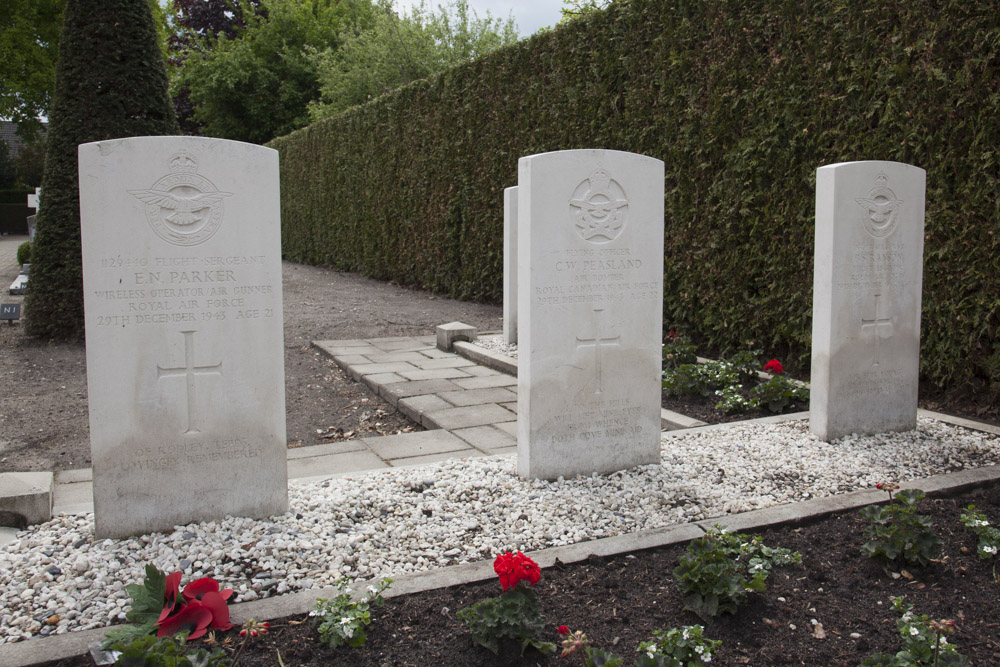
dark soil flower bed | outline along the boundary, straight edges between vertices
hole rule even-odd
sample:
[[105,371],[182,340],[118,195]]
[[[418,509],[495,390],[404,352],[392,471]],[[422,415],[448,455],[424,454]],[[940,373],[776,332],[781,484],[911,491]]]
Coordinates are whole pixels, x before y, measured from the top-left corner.
[[668,396],[666,391],[661,391],[661,406],[666,409],[711,424],[725,423],[755,419],[809,410],[809,403],[792,403],[779,413],[774,413],[764,409],[757,409],[734,413],[727,413],[715,407],[719,400],[716,396]]
[[[653,630],[704,623],[706,638],[723,640],[712,665],[857,665],[876,652],[895,653],[901,646],[890,598],[905,595],[915,614],[954,620],[957,631],[948,639],[976,665],[1000,665],[1000,592],[996,559],[982,560],[975,554],[976,537],[960,523],[960,512],[972,502],[995,523],[1000,522],[1000,487],[996,485],[947,498],[925,499],[918,509],[933,518],[935,531],[945,542],[939,558],[926,567],[886,566],[859,554],[865,522],[854,510],[798,526],[791,525],[752,532],[763,535],[765,544],[801,551],[802,565],[774,569],[765,592],[752,594],[737,613],[703,622],[683,607],[672,573],[685,546],[677,545],[544,569],[536,587],[550,641],[558,642],[557,627],[563,624],[586,633],[595,646],[620,654],[630,665],[639,642],[651,638]],[[253,641],[239,662],[243,667],[280,664],[296,666],[350,665],[380,667],[400,665],[476,666],[582,664],[578,657],[543,656],[530,650],[522,659],[514,647],[504,647],[498,657],[474,645],[455,612],[473,603],[501,592],[499,582],[494,580],[389,599],[383,608],[373,610],[367,645],[361,648],[324,649],[306,615],[271,620],[271,631]],[[218,637],[228,647],[239,645],[238,627]],[[67,667],[93,664],[86,657],[49,664]]]

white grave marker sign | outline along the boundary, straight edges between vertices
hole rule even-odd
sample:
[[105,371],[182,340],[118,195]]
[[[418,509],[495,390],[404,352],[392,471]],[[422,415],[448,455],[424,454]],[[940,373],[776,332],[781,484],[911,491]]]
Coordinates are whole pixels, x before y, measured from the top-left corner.
[[551,479],[560,476],[609,472],[660,461],[660,388],[662,329],[663,233],[663,163],[656,159],[624,152],[603,150],[572,150],[529,156],[519,160],[518,212],[518,470],[522,477]]
[[261,518],[287,511],[287,490],[278,167],[278,153],[270,148],[223,140],[188,137],[139,137],[80,145],[79,154],[87,359],[96,537],[117,537],[170,529],[176,525],[233,515]]
[[863,434],[910,430],[916,427],[922,288],[925,170],[906,164],[881,161],[866,161],[827,165],[817,170],[816,227],[810,416],[811,431],[826,441],[854,433]]

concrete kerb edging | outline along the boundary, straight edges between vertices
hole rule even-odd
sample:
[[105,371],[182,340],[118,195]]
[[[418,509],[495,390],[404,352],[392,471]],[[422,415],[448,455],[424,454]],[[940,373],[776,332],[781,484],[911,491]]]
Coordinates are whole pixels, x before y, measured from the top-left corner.
[[[749,531],[788,524],[808,523],[837,512],[853,509],[886,500],[885,493],[873,490],[863,490],[845,494],[821,498],[669,527],[654,529],[529,552],[530,556],[544,569],[558,562],[567,564],[586,560],[592,556],[604,557],[687,542],[701,536],[716,523],[735,531]],[[102,639],[105,631],[101,628],[0,645],[0,667],[20,667],[73,657],[87,652],[89,645]],[[488,580],[495,576],[491,562],[485,561],[446,567],[396,578],[384,597],[390,598],[441,588]],[[335,597],[338,589],[328,587],[230,605],[232,622],[239,624],[250,618],[265,620],[306,613],[313,607],[317,599]],[[1000,465],[978,468],[924,478],[903,483],[903,488],[918,488],[932,496],[946,496],[1000,482]],[[367,582],[353,584],[355,590],[363,589]]]
[[463,358],[515,377],[517,376],[517,360],[507,355],[501,354],[472,343],[456,341],[453,345],[453,351]]

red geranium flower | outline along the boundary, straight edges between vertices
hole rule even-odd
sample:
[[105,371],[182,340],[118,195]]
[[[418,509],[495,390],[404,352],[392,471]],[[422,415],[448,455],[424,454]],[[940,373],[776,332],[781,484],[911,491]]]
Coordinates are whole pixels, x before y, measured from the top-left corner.
[[494,563],[494,570],[498,574],[503,592],[515,587],[523,579],[533,586],[540,579],[540,570],[537,564],[521,552],[514,554],[506,552],[497,557]]
[[534,586],[540,579],[540,567],[532,560],[518,551],[517,557],[518,557],[521,570],[521,578],[527,581],[530,585]]
[[189,631],[188,640],[198,639],[205,634],[209,625],[213,620],[213,613],[200,602],[196,601],[184,606],[176,613],[157,623],[159,629],[156,637],[171,637],[176,634],[185,631]]
[[783,367],[780,361],[776,359],[772,359],[764,366],[764,370],[772,372],[776,374],[783,374]]

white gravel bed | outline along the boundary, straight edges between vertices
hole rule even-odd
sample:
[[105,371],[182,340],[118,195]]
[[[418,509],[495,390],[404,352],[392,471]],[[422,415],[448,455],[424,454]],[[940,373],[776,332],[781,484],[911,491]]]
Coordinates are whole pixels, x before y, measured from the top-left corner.
[[518,345],[505,343],[502,336],[486,336],[484,337],[478,337],[473,344],[484,348],[516,359],[518,356]]
[[823,443],[810,434],[806,421],[766,424],[747,422],[701,433],[683,433],[664,439],[663,462],[613,474],[544,482],[519,479],[514,456],[452,460],[419,468],[376,471],[350,478],[289,485],[290,512],[263,521],[235,518],[186,526],[134,539],[94,541],[92,514],[64,515],[21,532],[0,553],[0,643],[103,626],[121,620],[130,602],[124,585],[141,582],[148,561],[167,572],[183,570],[183,583],[208,575],[236,591],[233,601],[245,601],[334,583],[338,578],[361,579],[396,575],[491,558],[505,549],[533,550],[714,517],[810,498],[873,487],[879,481],[900,481],[1000,462],[1000,438],[922,418],[916,431]]

